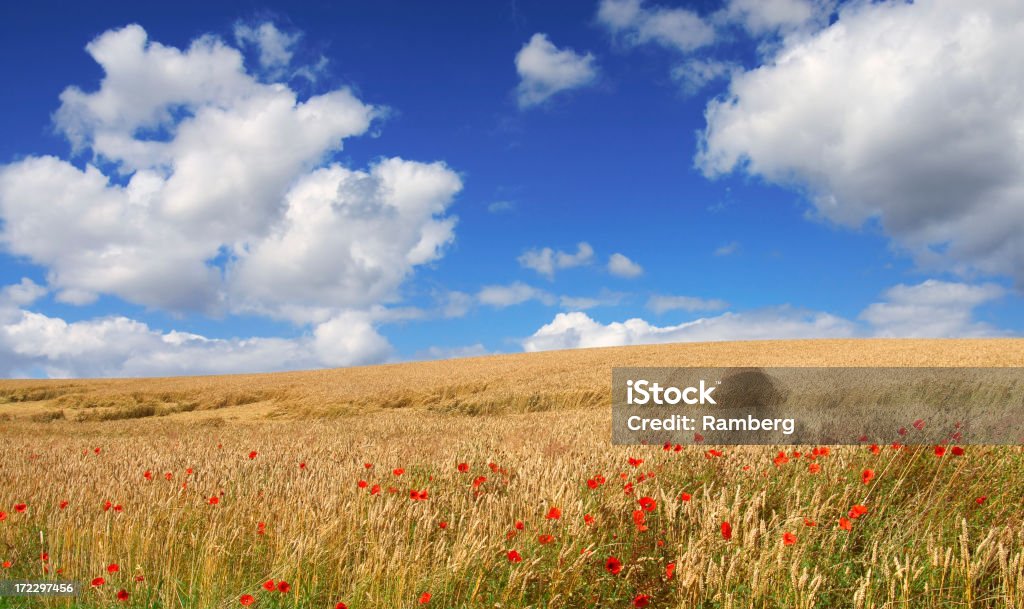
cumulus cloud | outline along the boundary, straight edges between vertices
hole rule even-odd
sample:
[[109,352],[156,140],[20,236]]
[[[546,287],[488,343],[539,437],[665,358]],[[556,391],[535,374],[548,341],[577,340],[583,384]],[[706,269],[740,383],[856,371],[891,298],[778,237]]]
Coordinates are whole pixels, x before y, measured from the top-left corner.
[[576,252],[557,251],[549,247],[528,250],[517,259],[522,267],[531,269],[552,280],[557,270],[572,268],[586,265],[592,262],[594,255],[594,249],[586,242],[579,242]]
[[621,253],[613,253],[609,258],[607,266],[608,271],[613,275],[624,278],[636,278],[644,273],[642,266],[636,263]]
[[694,58],[676,66],[671,71],[671,78],[678,83],[685,94],[694,95],[706,86],[713,82],[726,77],[738,68],[737,64],[731,62],[704,58]]
[[888,337],[976,337],[1004,335],[1003,331],[973,319],[974,310],[979,306],[998,299],[1005,295],[1005,289],[995,284],[973,285],[932,280],[928,280],[918,285],[897,285],[884,292],[884,301],[869,305],[859,316],[872,327],[874,335]]
[[727,20],[740,24],[751,34],[756,36],[775,31],[789,32],[810,25],[823,25],[836,6],[834,0],[728,0],[723,14]]
[[545,291],[521,282],[515,282],[507,285],[491,285],[483,287],[477,294],[477,300],[482,304],[497,308],[503,308],[524,303],[532,300],[536,300],[548,305],[554,304],[556,300],[554,296]]
[[714,27],[695,12],[682,8],[647,7],[642,0],[601,0],[596,19],[612,33],[621,37],[627,44],[636,45],[651,43],[682,52],[689,52],[712,43],[716,37]]
[[[997,336],[1009,333],[973,319],[975,309],[1002,296],[1006,290],[995,284],[976,285],[928,280],[916,285],[898,285],[884,292],[882,301],[870,305],[860,314],[858,322],[828,313],[783,306],[745,312],[728,312],[675,325],[659,326],[639,318],[619,322],[601,323],[581,312],[558,313],[552,321],[521,341],[524,350],[529,351],[682,342],[698,342],[747,340],[868,337],[926,337],[931,338]],[[647,305],[656,312],[677,308],[697,310],[726,306],[725,302],[684,297],[654,297]]]
[[[384,158],[364,171],[322,162],[341,149],[344,139],[365,133],[380,111],[342,88],[301,99],[285,84],[263,84],[246,72],[240,52],[214,37],[201,37],[183,51],[151,40],[139,25],[103,33],[86,47],[105,73],[97,91],[66,88],[55,116],[56,126],[78,149],[91,151],[93,160],[82,167],[52,156],[30,157],[0,168],[0,241],[6,250],[47,268],[47,282],[61,301],[82,304],[104,294],[171,311],[199,310],[205,312],[255,311],[303,322],[322,322],[342,308],[361,309],[394,298],[399,285],[416,267],[436,260],[452,238],[455,218],[444,215],[462,181],[443,164]],[[262,28],[241,35],[271,35]]]
[[235,373],[343,366],[380,361],[391,353],[391,345],[376,332],[368,319],[349,316],[330,321],[318,327],[315,335],[296,338],[253,338],[213,339],[190,333],[158,331],[141,322],[121,316],[115,316],[72,322],[25,310],[12,312],[8,310],[0,327],[0,375],[7,377],[43,375],[54,377],[164,376],[170,375]]
[[636,317],[623,322],[599,323],[583,312],[560,313],[550,322],[521,342],[527,352],[562,349],[683,342],[832,337],[847,337],[854,334],[854,326],[851,322],[829,314],[809,312],[784,307],[749,313],[725,313],[717,317],[705,318],[670,326],[657,326]]
[[649,298],[646,305],[647,308],[657,314],[661,314],[667,312],[675,310],[680,310],[689,312],[702,311],[712,311],[725,309],[729,306],[727,302],[719,299],[708,299],[689,296],[655,295]]
[[259,63],[265,69],[273,71],[279,71],[290,64],[293,56],[294,47],[300,36],[283,32],[270,22],[266,22],[256,25],[241,23],[236,24],[234,28],[235,41],[242,46],[253,46],[259,51]]
[[924,0],[912,3],[852,3],[841,9],[835,22],[812,35],[788,36],[770,62],[732,77],[728,95],[710,102],[697,164],[708,177],[739,170],[775,183],[794,186],[808,193],[816,211],[823,218],[849,227],[876,221],[895,243],[913,254],[922,268],[1009,275],[1024,283],[1024,97],[1024,63],[1014,59],[1024,54],[1024,4],[995,0],[964,3],[953,0]]
[[45,287],[38,284],[28,278],[22,278],[19,283],[5,286],[0,291],[0,307],[11,305],[16,306],[26,306],[31,304],[46,295],[48,291]]
[[590,52],[582,55],[570,49],[558,49],[548,38],[546,34],[536,32],[515,56],[515,64],[520,80],[517,90],[519,108],[528,108],[542,103],[556,93],[590,85],[596,80],[598,72],[594,56]]

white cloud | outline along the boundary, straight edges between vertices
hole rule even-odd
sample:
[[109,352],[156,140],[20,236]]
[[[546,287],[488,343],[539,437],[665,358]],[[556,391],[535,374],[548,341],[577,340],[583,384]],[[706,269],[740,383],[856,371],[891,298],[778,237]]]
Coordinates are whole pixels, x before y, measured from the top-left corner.
[[642,0],[601,0],[596,19],[614,34],[621,36],[626,43],[633,45],[652,43],[682,52],[689,52],[712,43],[715,38],[715,29],[695,12],[682,8],[646,7]]
[[920,284],[911,286],[901,284],[887,290],[884,295],[885,301],[872,304],[860,314],[860,318],[872,326],[874,335],[890,337],[969,337],[1002,335],[1006,333],[985,323],[974,321],[973,316],[974,308],[1005,296],[1006,290],[995,284],[974,285],[928,280]]
[[836,6],[832,0],[729,0],[724,10],[726,19],[740,24],[751,34],[757,36],[774,31],[788,32],[812,24],[823,25]]
[[570,49],[559,49],[542,33],[537,33],[520,49],[515,58],[515,64],[520,80],[517,90],[519,108],[526,108],[540,104],[558,92],[582,87],[593,83],[597,77],[596,61],[592,54],[581,55]]
[[654,295],[649,298],[646,305],[647,308],[657,314],[661,314],[669,311],[680,310],[689,312],[722,310],[729,306],[727,302],[719,299],[707,299],[688,296]]
[[579,242],[576,253],[561,251],[556,251],[548,247],[537,249],[528,250],[517,259],[522,267],[531,269],[550,279],[554,278],[556,270],[578,267],[590,264],[593,259],[594,250],[587,242]]
[[[397,288],[415,267],[436,260],[454,236],[454,219],[441,216],[461,184],[458,177],[441,163],[423,164],[395,158],[382,161],[366,172],[352,171],[335,164],[301,177],[286,196],[284,214],[270,234],[237,254],[237,259],[231,270],[231,298],[237,308],[272,313],[295,303],[312,303],[317,307],[361,309],[394,298]],[[306,313],[293,306],[287,314],[301,321],[318,318],[315,312]]]
[[280,338],[211,339],[190,333],[157,331],[140,322],[119,316],[72,322],[27,311],[21,311],[0,327],[0,373],[4,376],[25,376],[42,372],[51,377],[112,376],[154,376],[254,372],[350,365],[380,361],[392,351],[385,338],[378,335],[366,319],[340,318],[319,326],[314,337]]
[[[854,337],[955,337],[1000,336],[1009,333],[973,319],[975,308],[1004,296],[1006,290],[995,284],[976,285],[928,280],[916,285],[897,285],[883,294],[885,300],[870,305],[859,315],[860,323],[827,313],[784,306],[739,313],[729,312],[669,326],[658,326],[639,318],[603,324],[580,312],[558,313],[552,321],[521,341],[524,350],[529,351],[683,342]],[[693,305],[695,310],[701,306],[726,303],[683,297],[665,297],[664,301],[652,299],[648,306],[656,311]]]
[[487,207],[488,212],[494,214],[498,214],[512,211],[516,208],[513,202],[505,200],[491,202]]
[[532,300],[536,300],[548,305],[554,304],[555,297],[545,291],[521,282],[515,282],[507,285],[493,285],[485,286],[477,293],[477,300],[482,304],[497,308],[503,308],[523,303]]
[[825,337],[846,337],[854,334],[854,325],[848,321],[828,314],[802,311],[785,307],[749,313],[725,313],[717,317],[705,318],[672,326],[656,326],[638,318],[603,325],[582,312],[560,313],[550,322],[522,341],[523,349],[529,352],[549,350],[663,343]]
[[609,258],[607,269],[613,275],[625,278],[636,278],[644,273],[642,266],[636,263],[621,253],[613,253]]
[[710,83],[725,77],[739,69],[736,64],[729,62],[712,59],[698,59],[694,58],[674,67],[671,72],[672,79],[678,83],[686,95],[694,95]]
[[28,306],[44,296],[48,293],[47,289],[28,278],[23,277],[19,283],[5,286],[0,291],[0,307],[12,305],[17,306]]
[[300,36],[296,34],[288,34],[279,30],[272,22],[265,22],[255,26],[242,23],[235,24],[234,33],[236,42],[241,46],[252,45],[256,47],[259,52],[259,63],[265,69],[275,71],[280,70],[290,64],[293,56],[293,49]]
[[912,3],[852,3],[841,9],[837,21],[813,35],[786,37],[776,55],[761,67],[733,76],[728,96],[708,103],[707,124],[697,162],[708,177],[740,169],[774,183],[793,185],[809,193],[817,211],[823,218],[852,227],[874,219],[898,245],[910,251],[922,267],[1009,275],[1024,284],[1024,98],[1024,63],[1016,59],[1024,54],[1024,4],[1004,1],[923,0]]
[[80,168],[54,156],[31,157],[0,167],[0,243],[9,252],[47,268],[47,282],[58,300],[82,305],[105,293],[136,303],[172,311],[255,312],[312,324],[396,300],[400,284],[418,267],[436,260],[453,237],[454,217],[444,215],[462,180],[445,165],[385,157],[364,171],[324,162],[342,148],[343,139],[365,133],[380,112],[343,88],[301,99],[286,84],[263,84],[245,70],[240,52],[214,37],[201,37],[183,51],[149,40],[144,29],[135,25],[104,33],[86,47],[106,73],[97,91],[66,88],[55,116],[56,126],[78,149],[90,151],[94,160]]

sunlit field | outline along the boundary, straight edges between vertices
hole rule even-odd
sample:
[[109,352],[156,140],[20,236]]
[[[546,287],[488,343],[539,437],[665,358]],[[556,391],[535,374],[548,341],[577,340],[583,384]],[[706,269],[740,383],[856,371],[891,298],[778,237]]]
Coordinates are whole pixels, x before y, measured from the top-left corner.
[[77,599],[0,598],[0,607],[503,607],[1021,607],[1024,603],[1024,457],[1019,447],[871,445],[840,447],[611,447],[608,393],[612,365],[789,365],[1024,366],[1024,340],[901,341],[757,342],[585,350],[259,376],[111,381],[3,381],[0,408],[0,579],[62,579],[85,583]]

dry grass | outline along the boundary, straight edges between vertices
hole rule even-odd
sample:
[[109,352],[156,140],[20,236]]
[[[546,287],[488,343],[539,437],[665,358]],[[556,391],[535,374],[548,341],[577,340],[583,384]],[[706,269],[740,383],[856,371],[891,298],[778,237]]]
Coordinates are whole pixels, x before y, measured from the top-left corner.
[[[287,374],[177,379],[0,382],[0,511],[0,560],[14,563],[0,577],[42,577],[45,569],[82,582],[102,575],[107,582],[76,599],[26,602],[0,597],[0,607],[238,607],[241,594],[256,596],[256,607],[415,607],[423,591],[434,595],[426,607],[631,607],[636,594],[650,595],[650,607],[1024,607],[1024,460],[1018,448],[968,447],[965,455],[936,457],[931,449],[832,448],[830,455],[774,463],[778,448],[725,448],[720,458],[696,448],[610,447],[607,397],[612,365],[813,365],[1024,366],[1024,341],[993,341],[816,341],[681,345],[523,355]],[[657,501],[640,532],[632,516],[644,495]],[[856,503],[869,509],[846,530],[837,525]],[[262,591],[266,579],[289,581],[289,593]],[[623,572],[612,576],[603,566],[610,555],[622,560]],[[425,501],[410,500],[410,490],[429,490]],[[734,528],[730,541],[720,534],[725,520]],[[599,475],[608,481],[593,490],[586,483]],[[524,560],[510,564],[506,552],[515,549]],[[867,485],[861,482],[864,468],[877,473]],[[561,508],[561,519],[546,519],[551,507]],[[131,595],[125,604],[114,599],[121,588]],[[786,532],[796,534],[795,545],[782,544]],[[664,572],[670,562],[677,566],[672,580]]]

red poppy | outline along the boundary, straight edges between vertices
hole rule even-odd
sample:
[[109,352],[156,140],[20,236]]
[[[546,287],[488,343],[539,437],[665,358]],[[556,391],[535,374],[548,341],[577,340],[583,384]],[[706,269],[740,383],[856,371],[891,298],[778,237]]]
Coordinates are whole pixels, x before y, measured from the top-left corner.
[[805,526],[811,527],[815,527],[817,524],[816,522],[809,519],[805,518],[803,522],[804,522]]
[[912,424],[916,429],[920,431],[921,429],[922,431],[925,426],[925,421],[922,419],[916,419]]
[[241,605],[247,607],[253,605],[255,602],[255,598],[249,594],[245,594],[240,597],[239,601]]
[[637,594],[632,601],[633,607],[640,609],[644,608],[648,606],[650,602],[650,596],[645,594]]
[[112,564],[108,565],[106,569],[108,573],[116,573],[120,571],[119,565],[115,563],[110,563]]
[[3,511],[0,511],[0,522],[5,521],[7,518],[7,513]]
[[773,461],[776,466],[780,466],[789,462],[789,459],[783,451],[779,451],[777,455]]
[[796,544],[797,538],[795,534],[791,532],[784,532],[783,537],[783,545],[790,546]]
[[300,462],[299,467],[302,471],[303,470],[307,469],[307,465],[306,462]]
[[252,451],[248,454],[248,458],[251,460],[255,459],[257,457],[258,453],[257,451]]
[[129,598],[129,594],[126,590],[122,589],[118,591],[117,595],[116,595],[118,600],[124,602],[128,600]]
[[211,496],[207,502],[211,505],[215,505],[219,504],[220,499],[216,496]]
[[644,511],[651,512],[655,511],[656,507],[656,501],[652,498],[647,496],[643,496],[638,500],[641,507]]
[[13,563],[9,560],[5,560],[2,564],[2,567],[6,569],[11,568],[12,564]]
[[440,521],[439,524],[439,528],[443,529],[447,529],[448,527],[448,522],[446,521]]
[[24,503],[16,503],[18,504],[14,504],[13,509],[18,513],[24,513],[27,509],[27,505]]
[[560,519],[561,515],[561,510],[557,507],[551,507],[549,511],[546,516],[546,519],[552,520],[555,519]]
[[820,473],[821,469],[821,467],[819,463],[817,463],[811,462],[808,467],[808,471],[813,474],[815,474]]
[[499,471],[499,467],[496,463],[492,462],[489,462],[488,465],[492,472],[498,473]]
[[143,582],[144,580],[145,579],[143,575],[137,575],[133,578],[135,582]]
[[471,486],[475,489],[479,488],[483,484],[487,481],[486,477],[481,475],[474,479]]
[[428,490],[410,490],[410,499],[418,501],[423,501],[428,499]]
[[98,455],[101,451],[101,448],[99,447],[95,447],[94,449],[94,453]]
[[595,523],[595,518],[590,514],[585,514],[584,516],[584,520],[585,524],[589,526]]
[[721,525],[721,534],[724,540],[730,540],[732,536],[732,529],[731,525],[728,521],[724,521]]
[[464,463],[459,463],[457,466],[457,470],[461,473],[465,473],[469,471],[469,466],[468,464],[463,462]]
[[946,449],[945,447],[940,445],[936,445],[934,448],[934,453],[937,457],[941,457],[945,455]]
[[869,447],[869,451],[874,455],[876,455],[880,454],[880,448],[878,444],[873,444]]
[[975,503],[979,505],[981,505],[986,501],[987,497],[988,496],[980,496],[975,499]]
[[357,486],[362,489],[363,489],[367,488],[369,484],[366,480],[360,480],[357,482]]
[[371,487],[370,492],[370,494],[373,495],[379,494],[381,492],[381,488],[379,484],[375,484]]
[[168,481],[172,480],[173,476],[174,475],[170,472],[166,472],[164,476],[167,481]]
[[405,470],[402,468],[395,468],[392,473],[396,476],[400,476],[404,474]]
[[428,604],[431,599],[431,594],[428,592],[423,592],[419,599],[419,604]]
[[597,481],[594,479],[588,479],[587,482],[587,486],[592,490],[597,489],[599,485]]
[[49,558],[48,552],[43,551],[40,555],[40,559],[42,562],[46,562],[50,559]]
[[189,475],[193,474],[194,470],[191,467],[186,469],[186,474]]
[[633,510],[632,517],[634,522],[638,530],[642,532],[647,530],[645,523],[645,513],[641,510]]
[[955,456],[962,456],[965,454],[965,450],[962,447],[958,446],[954,446],[951,450],[952,454]]
[[335,609],[348,609],[347,605],[343,602],[339,602],[335,605]]
[[843,530],[850,531],[852,530],[852,522],[845,517],[839,517],[839,525]]
[[522,562],[522,558],[520,554],[515,550],[510,550],[507,554],[508,561],[511,563],[518,563]]
[[91,581],[91,585],[94,587],[99,587],[105,584],[105,579],[102,577],[96,577]]
[[871,480],[875,477],[875,472],[871,469],[864,469],[862,473],[862,482],[865,484],[869,484]]
[[676,567],[676,564],[673,562],[669,562],[666,566],[665,576],[667,580],[671,580],[673,578]]
[[689,502],[692,498],[692,495],[686,492],[682,492],[680,496],[680,499],[685,502]]
[[265,535],[266,523],[264,522],[258,522],[257,525],[257,534],[261,535]]
[[868,513],[868,508],[863,505],[857,504],[852,506],[848,514],[851,519],[856,519]]
[[146,470],[143,475],[144,479],[148,480],[152,480],[153,476],[151,471],[150,470]]
[[514,527],[518,530],[524,530],[525,526],[523,522],[521,521],[517,521],[514,523]]
[[270,591],[274,591],[276,588],[276,583],[272,580],[268,580],[262,584],[262,586],[265,590]]
[[287,582],[282,580],[278,582],[277,586],[277,590],[282,593],[287,593],[291,590],[291,586]]
[[548,544],[554,542],[554,537],[549,534],[543,534],[538,536],[538,542],[543,545],[544,544]]
[[123,507],[121,504],[117,504],[113,506],[113,510],[118,513],[124,512],[123,511]]
[[614,556],[610,556],[606,561],[605,566],[606,571],[613,575],[618,575],[622,570],[622,564],[620,560]]
[[634,466],[632,467],[637,467],[643,463],[643,459],[636,458],[632,457],[629,457],[628,460],[629,465]]

